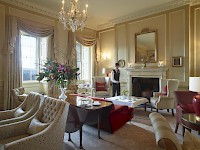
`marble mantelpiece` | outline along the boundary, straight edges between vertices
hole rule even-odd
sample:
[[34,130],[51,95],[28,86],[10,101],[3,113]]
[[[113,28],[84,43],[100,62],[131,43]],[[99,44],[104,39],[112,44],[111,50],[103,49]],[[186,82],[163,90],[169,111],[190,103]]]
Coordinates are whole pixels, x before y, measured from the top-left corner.
[[159,82],[160,80],[161,79],[166,78],[167,74],[167,72],[168,68],[166,67],[143,67],[145,68],[137,67],[132,67],[124,69],[126,70],[127,82],[127,88],[131,96],[132,94],[132,78],[135,77],[152,78],[159,78]]

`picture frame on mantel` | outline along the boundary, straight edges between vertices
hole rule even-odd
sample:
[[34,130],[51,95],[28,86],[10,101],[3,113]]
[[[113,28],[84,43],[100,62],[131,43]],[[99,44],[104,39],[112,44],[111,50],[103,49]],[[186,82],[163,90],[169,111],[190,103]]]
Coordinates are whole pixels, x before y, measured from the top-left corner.
[[181,67],[182,65],[182,56],[177,56],[179,57],[172,57],[172,67]]

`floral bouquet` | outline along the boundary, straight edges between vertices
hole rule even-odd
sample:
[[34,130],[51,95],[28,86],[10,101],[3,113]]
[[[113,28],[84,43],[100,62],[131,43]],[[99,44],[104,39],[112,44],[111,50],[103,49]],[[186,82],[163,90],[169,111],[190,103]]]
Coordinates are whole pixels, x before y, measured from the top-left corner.
[[62,88],[65,88],[68,81],[68,84],[70,80],[76,79],[79,74],[76,72],[80,69],[74,66],[67,64],[69,63],[63,63],[63,64],[50,60],[52,59],[47,59],[47,60],[44,64],[42,69],[42,72],[40,72],[37,78],[38,81],[40,81],[44,79],[44,77],[47,82],[51,81],[55,81],[55,84]]

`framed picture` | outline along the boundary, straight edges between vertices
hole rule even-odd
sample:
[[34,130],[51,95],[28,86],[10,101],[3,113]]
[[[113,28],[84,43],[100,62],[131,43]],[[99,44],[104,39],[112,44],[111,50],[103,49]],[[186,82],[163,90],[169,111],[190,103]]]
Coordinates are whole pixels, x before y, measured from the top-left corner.
[[123,68],[125,65],[125,60],[119,60],[118,62],[120,67]]
[[181,67],[182,65],[182,57],[180,56],[178,57],[172,57],[172,66],[175,67]]

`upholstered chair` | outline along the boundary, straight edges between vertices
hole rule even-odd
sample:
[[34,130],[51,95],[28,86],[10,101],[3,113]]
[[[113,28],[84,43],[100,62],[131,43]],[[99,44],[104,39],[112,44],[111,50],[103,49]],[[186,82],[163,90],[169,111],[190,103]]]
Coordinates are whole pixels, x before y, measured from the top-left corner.
[[172,111],[172,115],[174,115],[173,109],[175,108],[176,104],[174,93],[178,88],[179,84],[179,80],[175,79],[161,79],[160,90],[160,92],[154,92],[153,95],[150,100],[151,106],[157,109],[157,113],[159,109],[167,109],[169,111],[170,108]]
[[27,96],[27,94],[25,94],[25,90],[24,87],[18,87],[20,88],[16,88],[11,90],[11,94],[13,101],[14,108],[18,107],[24,100]]
[[106,98],[110,97],[110,78],[108,77],[93,77],[92,80],[92,96],[95,97]]
[[63,146],[64,133],[65,129],[66,119],[67,119],[69,103],[56,99],[50,97],[46,97],[42,105],[38,111],[35,116],[29,118],[29,119],[19,122],[0,127],[0,134],[1,132],[0,140],[0,144],[3,148],[1,149],[6,150],[28,150],[26,149],[33,150],[61,150]]
[[7,124],[24,120],[34,115],[38,109],[41,102],[41,98],[43,97],[41,94],[33,92],[30,92],[21,105],[20,105],[16,108],[11,110],[1,111],[0,112],[0,126],[3,125]]
[[195,112],[192,102],[194,96],[198,94],[196,92],[186,91],[175,91],[175,97],[177,102],[176,111],[176,125],[175,132],[176,134],[179,126],[179,125],[181,122],[182,115],[185,113],[195,113]]

